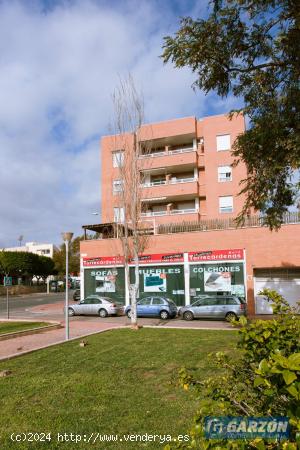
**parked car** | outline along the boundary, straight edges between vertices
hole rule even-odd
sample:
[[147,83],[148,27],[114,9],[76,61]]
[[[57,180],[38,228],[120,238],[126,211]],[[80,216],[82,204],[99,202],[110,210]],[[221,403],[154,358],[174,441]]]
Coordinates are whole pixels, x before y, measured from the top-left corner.
[[107,297],[103,297],[98,295],[91,295],[80,301],[78,304],[73,304],[69,306],[68,310],[69,316],[80,315],[98,315],[103,318],[109,315],[115,315],[123,313],[123,305],[118,304],[114,302],[111,298]]
[[[137,317],[159,317],[163,320],[167,320],[168,318],[172,318],[176,317],[177,313],[177,307],[175,303],[170,299],[165,297],[157,296],[149,296],[151,297],[146,297],[142,299],[137,302]],[[125,308],[125,313],[130,319],[131,315],[131,304]]]
[[190,305],[182,307],[179,313],[182,318],[189,321],[195,318],[214,318],[225,319],[229,321],[233,319],[236,319],[243,315],[246,315],[246,304],[245,300],[241,298],[236,296],[231,295],[229,296],[209,296],[197,298],[196,296],[194,299],[195,301]]
[[79,301],[80,299],[80,289],[76,289],[73,294],[73,300],[75,301]]

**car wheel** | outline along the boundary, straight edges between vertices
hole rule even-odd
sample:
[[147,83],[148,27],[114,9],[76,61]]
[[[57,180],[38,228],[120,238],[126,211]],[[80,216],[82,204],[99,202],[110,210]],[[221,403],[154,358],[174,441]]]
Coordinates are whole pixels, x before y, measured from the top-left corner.
[[169,317],[169,313],[166,311],[164,310],[160,312],[160,318],[163,320],[167,320]]
[[102,308],[102,309],[99,310],[99,315],[102,319],[103,318],[107,317],[108,314],[106,310]]
[[68,315],[70,316],[74,316],[75,314],[75,312],[73,308],[68,308]]
[[227,313],[225,317],[226,321],[231,322],[233,320],[237,320],[237,317],[235,313],[231,312]]
[[128,310],[127,312],[127,316],[130,320],[131,316],[131,310]]
[[186,311],[185,313],[184,311],[183,318],[185,320],[190,321],[194,319],[193,313],[190,311]]

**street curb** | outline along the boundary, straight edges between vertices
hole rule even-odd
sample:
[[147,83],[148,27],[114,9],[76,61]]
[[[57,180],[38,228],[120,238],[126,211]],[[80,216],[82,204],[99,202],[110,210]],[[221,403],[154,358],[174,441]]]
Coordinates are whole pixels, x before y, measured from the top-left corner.
[[[0,318],[0,323],[3,322],[26,322],[41,322],[41,321],[36,319],[24,318],[13,317],[8,319],[6,318]],[[55,324],[60,323],[56,321],[58,320],[47,320],[47,322],[51,324]]]
[[191,327],[183,326],[179,327],[171,326],[165,325],[167,326],[155,325],[143,325],[143,328],[147,328],[166,329],[170,329],[181,330],[179,329],[188,330],[197,330],[202,331],[200,330],[213,331],[237,331],[237,329],[231,328],[215,328],[201,327],[203,328],[195,327]]
[[4,334],[0,335],[0,341],[2,341],[24,336],[37,334],[41,333],[45,331],[49,331],[62,328],[62,326],[59,322],[55,324],[49,325],[43,327],[33,328],[21,331],[9,333]]

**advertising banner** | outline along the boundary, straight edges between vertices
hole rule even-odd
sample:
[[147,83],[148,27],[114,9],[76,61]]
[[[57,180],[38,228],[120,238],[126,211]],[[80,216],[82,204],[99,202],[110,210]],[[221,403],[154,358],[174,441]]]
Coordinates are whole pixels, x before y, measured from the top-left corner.
[[120,256],[106,256],[102,257],[88,258],[83,258],[83,266],[86,267],[101,266],[120,265],[124,264],[124,257]]
[[188,258],[189,262],[206,261],[230,260],[243,260],[244,258],[244,254],[243,249],[228,249],[226,250],[219,250],[205,251],[189,252],[188,254]]
[[[165,263],[182,262],[184,261],[184,257],[183,253],[170,253],[166,254],[157,254],[141,255],[139,256],[139,260],[140,264],[159,263]],[[132,264],[133,260],[131,260]]]
[[[149,297],[152,294],[170,298],[178,305],[184,305],[184,268],[180,265],[170,265],[166,266],[144,266],[139,268],[139,281],[140,285],[139,292],[139,298]],[[134,268],[130,267],[130,276],[131,284],[134,284],[135,280],[135,275]]]
[[191,301],[193,301],[193,297],[200,295],[212,295],[220,293],[237,295],[245,298],[244,273],[243,263],[225,262],[218,262],[220,263],[199,264],[190,266],[190,289]]
[[231,292],[231,273],[229,272],[213,272],[213,273],[206,270],[204,270],[204,291],[207,292],[220,292],[218,291],[225,292]]
[[84,281],[85,291],[84,296],[95,294],[108,297],[119,303],[125,304],[125,272],[124,268],[100,268],[98,269],[85,269],[84,274],[85,279]]
[[[189,262],[206,261],[231,260],[241,260],[244,258],[243,249],[228,249],[226,250],[218,250],[206,251],[188,252],[188,258]],[[184,262],[184,254],[180,252],[178,253],[171,253],[140,255],[139,260],[140,264],[165,263],[169,263]],[[120,265],[124,264],[124,256],[100,256],[102,257],[87,258],[83,258],[83,267],[101,266]],[[129,264],[133,264],[133,259],[131,259]]]

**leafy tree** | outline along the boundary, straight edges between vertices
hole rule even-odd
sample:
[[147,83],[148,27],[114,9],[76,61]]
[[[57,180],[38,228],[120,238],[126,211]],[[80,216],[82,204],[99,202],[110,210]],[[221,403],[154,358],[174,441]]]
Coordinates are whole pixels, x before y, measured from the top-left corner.
[[52,259],[48,257],[42,256],[28,252],[10,252],[0,251],[0,272],[4,275],[8,275],[12,276],[23,277],[29,280],[34,276],[45,279],[48,275],[53,274],[54,270],[54,263]]
[[[80,241],[85,238],[82,236],[78,236],[72,240],[69,244],[69,273],[79,274],[80,270]],[[55,265],[55,269],[59,275],[64,276],[66,269],[66,252],[65,245],[66,244],[62,243],[59,248],[54,250],[53,260]]]
[[171,61],[178,67],[188,66],[198,75],[193,87],[202,89],[206,92],[215,91],[222,97],[230,95],[243,98],[243,109],[231,111],[231,116],[242,111],[250,120],[250,125],[245,134],[239,136],[234,145],[233,152],[237,164],[239,160],[245,162],[248,170],[247,178],[243,180],[241,192],[248,195],[242,212],[238,217],[238,223],[243,222],[246,213],[251,207],[264,213],[265,222],[271,229],[279,227],[283,219],[283,215],[299,196],[299,182],[295,182],[295,170],[299,173],[300,161],[300,86],[299,82],[300,68],[300,26],[299,0],[212,0],[209,18],[194,20],[189,17],[181,19],[181,26],[174,37],[165,37],[163,57],[164,62]]
[[[216,364],[223,369],[222,374],[199,380],[183,368],[180,372],[180,383],[184,389],[195,388],[196,395],[201,394],[200,407],[195,416],[194,426],[190,432],[191,439],[188,445],[180,444],[175,448],[220,449],[243,449],[272,450],[283,449],[296,450],[300,444],[299,434],[300,429],[300,329],[299,308],[293,308],[276,292],[265,289],[260,293],[274,302],[274,312],[276,316],[271,320],[257,320],[249,323],[245,317],[235,324],[240,324],[238,347],[242,350],[240,354],[236,356],[219,352],[212,356],[212,367]],[[209,440],[204,438],[204,416],[256,416],[265,417],[288,416],[291,429],[290,441],[280,443],[263,439],[235,440]]]
[[46,256],[39,256],[34,268],[34,276],[39,280],[41,277],[45,283],[45,281],[49,275],[51,275],[55,273],[55,265],[53,259]]

